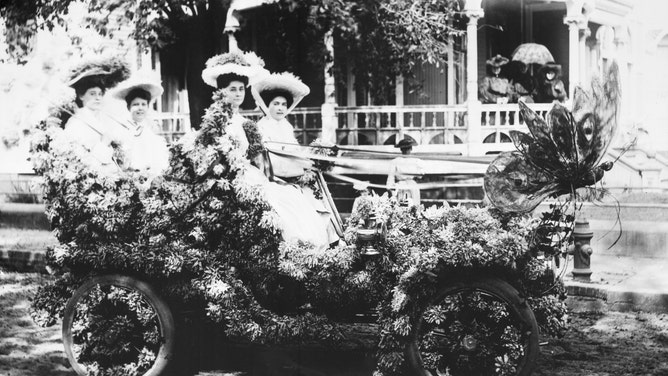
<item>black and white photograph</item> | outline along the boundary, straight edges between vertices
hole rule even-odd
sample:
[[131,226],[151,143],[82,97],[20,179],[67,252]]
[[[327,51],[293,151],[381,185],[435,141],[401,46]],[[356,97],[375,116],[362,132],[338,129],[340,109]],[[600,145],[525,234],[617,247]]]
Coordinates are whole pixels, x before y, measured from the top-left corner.
[[665,0],[0,0],[0,376],[668,376],[668,5]]

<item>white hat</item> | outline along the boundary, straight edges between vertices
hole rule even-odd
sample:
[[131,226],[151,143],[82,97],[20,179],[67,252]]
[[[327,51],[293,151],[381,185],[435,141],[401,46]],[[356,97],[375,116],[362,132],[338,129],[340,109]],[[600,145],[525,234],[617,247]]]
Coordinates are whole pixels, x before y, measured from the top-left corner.
[[265,62],[253,52],[242,53],[241,51],[234,51],[218,55],[209,59],[206,63],[206,67],[202,72],[202,78],[207,85],[217,88],[217,78],[221,75],[231,73],[246,77],[250,80],[256,76],[268,72],[263,67]]
[[289,93],[292,97],[292,104],[286,113],[290,113],[304,97],[310,93],[309,87],[302,82],[298,77],[288,72],[284,72],[280,73],[268,74],[257,76],[251,83],[251,91],[257,103],[265,113],[268,113],[268,104],[263,101],[260,93],[271,90],[283,90]]
[[163,91],[159,77],[153,72],[137,72],[131,76],[128,80],[121,82],[118,86],[114,88],[110,94],[113,97],[121,100],[125,100],[128,94],[135,89],[140,89],[144,90],[150,94],[152,100],[162,95]]

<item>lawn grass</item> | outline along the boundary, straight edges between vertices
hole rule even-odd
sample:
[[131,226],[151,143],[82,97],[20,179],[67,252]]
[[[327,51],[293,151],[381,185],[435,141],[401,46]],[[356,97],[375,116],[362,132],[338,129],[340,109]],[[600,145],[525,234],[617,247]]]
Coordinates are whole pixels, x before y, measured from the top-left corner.
[[40,286],[50,281],[53,277],[41,274],[9,272],[0,268],[0,311],[2,318],[0,322],[0,375],[25,376],[70,376],[75,374],[70,368],[64,354],[58,325],[46,328],[42,328],[36,325],[29,316],[30,300]]

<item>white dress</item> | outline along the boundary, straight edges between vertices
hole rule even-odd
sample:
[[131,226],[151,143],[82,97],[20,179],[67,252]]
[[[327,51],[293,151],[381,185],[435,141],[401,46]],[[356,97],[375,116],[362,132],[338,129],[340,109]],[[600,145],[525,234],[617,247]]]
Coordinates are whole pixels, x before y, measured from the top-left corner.
[[[289,148],[290,144],[295,145],[299,145],[294,135],[294,130],[291,124],[284,118],[278,121],[266,115],[256,123],[262,136],[263,142],[272,142],[281,143],[272,146],[285,150]],[[304,174],[304,168],[300,166],[297,162],[288,158],[276,155],[271,155],[271,160],[274,175],[283,178],[297,177]]]
[[[114,150],[111,144],[114,141],[118,141],[123,138],[119,127],[113,123],[110,118],[106,117],[103,113],[96,113],[84,107],[79,109],[68,121],[65,126],[63,134],[65,141],[74,144],[81,146],[87,153],[87,155],[80,155],[82,161],[101,173],[105,174],[109,174],[120,171],[113,159]],[[79,150],[77,147],[71,150]]]
[[[268,180],[260,170],[253,166],[249,162],[247,171],[243,178],[248,179],[254,184],[261,184],[264,190],[267,201],[278,215],[284,240],[289,242],[300,241],[312,243],[318,249],[324,249],[330,244],[326,224],[313,206],[313,201],[296,186],[272,182]],[[227,125],[227,133],[239,141],[240,149],[244,152],[249,146],[242,124],[248,120],[239,114],[234,114]]]
[[153,175],[159,174],[168,167],[169,157],[168,149],[164,138],[153,132],[152,127],[152,123],[148,119],[140,124],[136,124],[130,121],[128,130],[125,137],[122,141],[127,160],[127,167],[136,170]]

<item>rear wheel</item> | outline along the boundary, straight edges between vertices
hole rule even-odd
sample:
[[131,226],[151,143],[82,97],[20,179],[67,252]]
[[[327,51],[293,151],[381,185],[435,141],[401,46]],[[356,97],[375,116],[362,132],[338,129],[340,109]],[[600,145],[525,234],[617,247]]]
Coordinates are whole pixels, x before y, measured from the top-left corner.
[[62,335],[66,355],[74,371],[80,375],[96,374],[103,375],[112,375],[119,374],[153,376],[165,375],[173,359],[176,336],[174,318],[167,304],[162,300],[151,286],[132,277],[116,275],[96,277],[87,281],[75,291],[65,307],[62,328]]
[[462,375],[530,375],[534,367],[539,350],[538,345],[538,327],[534,316],[530,308],[511,285],[499,279],[478,279],[474,280],[453,282],[442,288],[427,307],[423,309],[412,330],[410,341],[406,349],[406,354],[414,374],[421,376]]

